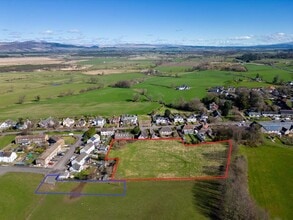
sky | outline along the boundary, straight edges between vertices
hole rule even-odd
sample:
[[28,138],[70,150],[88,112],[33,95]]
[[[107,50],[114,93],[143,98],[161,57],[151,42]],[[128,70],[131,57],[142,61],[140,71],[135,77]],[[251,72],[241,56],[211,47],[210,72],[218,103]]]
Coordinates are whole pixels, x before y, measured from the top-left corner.
[[168,0],[0,0],[0,42],[23,41],[31,40],[55,42],[83,45],[110,45],[130,43],[161,44],[204,45],[220,46],[274,44],[288,42],[293,42],[293,0],[287,0]]

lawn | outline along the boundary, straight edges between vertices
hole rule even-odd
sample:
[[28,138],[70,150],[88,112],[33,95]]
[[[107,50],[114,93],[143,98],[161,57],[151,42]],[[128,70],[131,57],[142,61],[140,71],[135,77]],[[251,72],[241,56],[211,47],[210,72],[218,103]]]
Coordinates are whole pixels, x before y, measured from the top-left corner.
[[249,170],[248,174],[249,176],[249,186],[250,192],[259,205],[265,208],[269,212],[272,219],[293,219],[293,211],[292,207],[293,195],[293,186],[292,182],[293,176],[292,167],[293,153],[293,149],[268,142],[259,148],[248,148],[242,147],[240,152],[247,156],[248,160]]
[[0,150],[4,148],[13,141],[14,141],[15,137],[15,135],[6,135],[4,136],[0,136]]
[[0,195],[2,199],[0,203],[1,207],[0,211],[1,219],[86,219],[175,219],[207,219],[197,208],[195,204],[195,193],[193,189],[195,183],[190,181],[184,182],[135,182],[127,183],[127,189],[126,196],[122,197],[112,197],[104,196],[102,197],[88,196],[76,198],[70,198],[70,196],[60,195],[35,195],[34,191],[43,177],[40,175],[19,173],[10,173],[0,177]]
[[132,141],[134,142],[122,141],[116,141],[113,145],[107,158],[119,158],[119,161],[117,171],[115,175],[115,179],[147,178],[190,178],[206,176],[216,176],[223,175],[223,170],[220,172],[220,166],[225,166],[227,159],[228,144],[219,144],[221,143],[195,146],[184,146],[181,142],[174,140],[145,140],[139,141]]

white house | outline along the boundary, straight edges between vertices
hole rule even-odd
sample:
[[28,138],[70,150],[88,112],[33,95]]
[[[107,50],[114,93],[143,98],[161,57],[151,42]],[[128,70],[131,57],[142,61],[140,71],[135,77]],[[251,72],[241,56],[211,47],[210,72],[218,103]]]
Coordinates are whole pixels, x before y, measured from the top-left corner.
[[168,136],[172,135],[173,132],[171,128],[169,127],[162,127],[159,131],[160,135],[163,136]]
[[80,150],[80,153],[84,153],[89,154],[95,149],[95,145],[92,143],[90,143],[86,145]]
[[175,115],[174,118],[174,123],[184,123],[184,118],[180,115]]
[[156,117],[156,121],[155,121],[157,125],[169,124],[168,123],[168,119],[164,117]]
[[122,115],[120,118],[120,120],[122,124],[137,125],[138,123],[137,121],[138,119],[136,115]]
[[94,136],[87,140],[87,144],[91,143],[96,144],[98,144],[100,141],[100,135],[96,134]]
[[6,121],[0,124],[0,130],[4,130],[9,128],[15,126],[16,123],[10,120],[6,120]]
[[17,157],[17,154],[14,152],[0,152],[0,162],[9,163],[13,162]]
[[187,121],[189,123],[193,123],[197,122],[197,120],[196,115],[192,114],[193,115],[188,116]]
[[104,136],[113,136],[115,133],[115,129],[113,128],[101,128],[101,135]]
[[72,127],[74,125],[75,121],[76,120],[69,118],[65,118],[67,119],[63,119],[62,125],[65,127]]
[[184,134],[194,134],[194,126],[192,125],[185,125],[182,130]]
[[70,163],[72,164],[72,165],[70,169],[71,171],[80,172],[83,168],[83,167],[86,162],[88,158],[88,154],[84,153],[82,153]]
[[106,124],[106,120],[104,118],[100,117],[96,118],[92,120],[92,125],[98,127],[102,127]]

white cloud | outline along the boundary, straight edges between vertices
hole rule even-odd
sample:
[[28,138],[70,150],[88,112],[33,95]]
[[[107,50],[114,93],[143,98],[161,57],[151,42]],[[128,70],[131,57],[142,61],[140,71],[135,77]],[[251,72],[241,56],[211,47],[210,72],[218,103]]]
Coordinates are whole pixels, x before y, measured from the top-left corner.
[[70,33],[80,33],[80,30],[78,29],[71,29],[66,32]]
[[48,30],[50,29],[46,30],[42,32],[41,33],[41,34],[48,35],[53,35],[54,33],[54,31],[52,30]]

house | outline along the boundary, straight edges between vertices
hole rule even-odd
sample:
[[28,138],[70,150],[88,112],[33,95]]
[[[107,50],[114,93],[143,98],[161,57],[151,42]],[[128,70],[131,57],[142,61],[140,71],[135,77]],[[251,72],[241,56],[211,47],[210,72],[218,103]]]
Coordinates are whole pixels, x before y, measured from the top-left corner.
[[197,138],[200,142],[204,142],[205,140],[205,134],[202,132],[197,132],[196,135]]
[[24,145],[33,143],[38,144],[43,144],[47,142],[48,140],[48,135],[26,135],[22,136],[16,136],[15,139],[15,143],[18,144]]
[[194,129],[196,128],[192,125],[185,125],[182,130],[184,134],[194,134]]
[[133,139],[134,137],[134,135],[128,132],[116,132],[115,135],[115,139]]
[[64,127],[73,127],[75,122],[75,120],[70,118],[65,118],[67,119],[63,119],[62,124]]
[[58,179],[68,179],[70,177],[70,173],[67,171],[63,171],[65,172],[60,173],[57,178]]
[[87,144],[91,143],[95,144],[94,145],[99,143],[100,141],[100,135],[96,134],[94,136],[87,140]]
[[109,122],[110,124],[119,125],[120,121],[120,117],[119,116],[115,117],[117,116],[113,116],[113,117],[109,119]]
[[113,128],[101,128],[101,132],[100,132],[102,136],[113,136],[115,133],[115,129]]
[[149,133],[148,129],[144,129],[142,130],[141,131],[141,132],[138,138],[139,139],[145,139],[149,138]]
[[191,116],[190,114],[187,118],[187,122],[189,123],[193,123],[197,122],[197,118],[196,115],[192,114]]
[[90,144],[86,144],[80,151],[80,153],[84,153],[89,154],[95,149],[95,145],[92,143],[88,143]]
[[65,143],[63,139],[59,139],[58,141],[47,149],[37,158],[36,163],[42,166],[46,166],[52,158],[56,156],[61,150]]
[[150,119],[148,120],[140,120],[139,122],[139,126],[142,127],[151,127],[152,125],[152,123]]
[[264,111],[261,113],[263,117],[280,117],[281,116],[278,112],[270,111]]
[[4,130],[15,126],[16,124],[17,123],[13,121],[8,119],[9,120],[7,120],[4,122],[0,124],[0,130]]
[[0,151],[0,162],[9,163],[11,163],[17,158],[17,154],[14,152],[4,152]]
[[218,110],[219,106],[214,102],[213,102],[209,104],[209,110],[212,111]]
[[175,115],[173,119],[174,123],[184,123],[184,118],[180,115]]
[[24,130],[27,129],[27,128],[32,126],[32,122],[31,121],[27,119],[28,120],[23,121],[25,122],[19,123],[21,122],[16,123],[15,128],[20,130]]
[[136,115],[122,115],[120,118],[120,123],[123,125],[137,125],[137,121],[138,119]]
[[101,127],[101,128],[106,124],[106,120],[104,118],[100,117],[93,119],[91,122],[92,125],[97,127]]
[[155,123],[158,125],[167,125],[169,121],[168,119],[164,117],[158,116],[157,118],[156,116]]
[[55,127],[59,125],[59,122],[58,122],[51,117],[48,118],[43,120],[41,120],[38,124],[38,126],[42,128],[51,128]]
[[162,127],[159,131],[160,136],[168,136],[172,135],[173,132],[171,128],[169,127]]
[[87,123],[85,119],[80,119],[76,122],[75,126],[78,127],[85,127]]
[[213,117],[218,118],[216,117],[221,117],[221,115],[219,111],[218,110],[214,110],[212,113]]
[[89,157],[89,155],[85,153],[81,153],[79,156],[74,159],[71,163],[72,165],[77,164],[81,166],[83,166],[85,164]]
[[189,90],[190,88],[190,87],[184,84],[185,85],[183,85],[176,87],[176,90],[181,90],[179,91],[185,90]]
[[282,127],[281,132],[280,130],[281,135],[289,135],[293,133],[293,123],[290,128]]
[[246,112],[247,116],[251,118],[257,118],[261,117],[261,113],[259,112],[250,111]]

